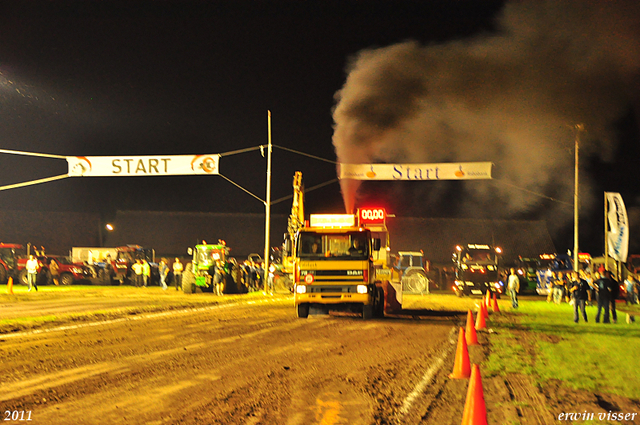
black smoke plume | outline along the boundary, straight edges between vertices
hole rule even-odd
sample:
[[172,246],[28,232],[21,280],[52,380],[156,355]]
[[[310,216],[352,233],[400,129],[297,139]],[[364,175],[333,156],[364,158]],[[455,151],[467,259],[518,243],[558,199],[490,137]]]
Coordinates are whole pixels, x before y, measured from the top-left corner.
[[[434,212],[428,205],[445,204],[454,185],[457,192],[456,213],[461,216],[512,216],[529,211],[561,217],[563,222],[571,218],[573,198],[573,148],[576,124],[583,124],[586,130],[581,136],[581,155],[610,158],[615,148],[615,136],[611,126],[638,100],[640,67],[640,5],[639,1],[534,0],[507,2],[498,19],[498,32],[465,40],[426,46],[410,41],[382,48],[361,51],[351,62],[345,84],[336,95],[333,142],[339,163],[375,163],[491,161],[495,164],[493,181],[382,183],[365,183],[397,191],[407,191],[406,185],[411,184],[409,204],[415,210]],[[346,210],[351,212],[358,202],[359,181],[343,180],[341,186]],[[581,173],[581,204],[584,209],[601,198],[590,192],[588,177]],[[532,193],[541,193],[560,202],[553,202]]]

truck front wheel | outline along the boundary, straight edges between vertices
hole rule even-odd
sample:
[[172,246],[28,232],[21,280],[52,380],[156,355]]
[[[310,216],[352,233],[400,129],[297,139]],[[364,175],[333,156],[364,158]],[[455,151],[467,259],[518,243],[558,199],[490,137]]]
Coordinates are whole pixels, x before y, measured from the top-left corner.
[[375,300],[374,315],[375,317],[379,317],[383,319],[385,310],[384,309],[385,300],[384,299],[384,290],[381,288],[377,288],[377,296]]
[[370,320],[373,316],[373,305],[363,305],[362,312],[362,316],[363,320]]
[[307,318],[309,314],[309,304],[299,304],[296,306],[297,316],[299,318]]

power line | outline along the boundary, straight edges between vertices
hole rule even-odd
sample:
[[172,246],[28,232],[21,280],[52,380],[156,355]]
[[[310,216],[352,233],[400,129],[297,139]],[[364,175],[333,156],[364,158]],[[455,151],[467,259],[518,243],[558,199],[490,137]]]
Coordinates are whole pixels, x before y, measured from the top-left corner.
[[45,157],[49,158],[62,159],[67,159],[67,157],[65,156],[50,154],[37,153],[21,151],[9,150],[4,149],[0,149],[0,153],[11,154],[27,156]]
[[494,178],[488,181],[497,182],[511,187],[531,194],[536,196],[556,202],[562,204],[573,207],[574,204],[564,201],[550,197],[546,195],[535,192],[528,189],[517,186],[504,180]]
[[0,186],[0,191],[5,190],[28,186],[58,180],[63,179],[69,177],[68,173],[67,174],[60,175],[41,179],[35,180],[19,183],[8,185]]

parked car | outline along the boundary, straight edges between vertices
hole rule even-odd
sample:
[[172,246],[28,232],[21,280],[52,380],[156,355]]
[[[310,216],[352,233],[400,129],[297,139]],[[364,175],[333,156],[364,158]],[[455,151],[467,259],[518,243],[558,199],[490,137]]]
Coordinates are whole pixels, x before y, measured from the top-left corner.
[[[59,266],[59,272],[60,276],[59,280],[61,285],[69,285],[79,281],[90,279],[93,274],[91,268],[82,264],[73,263],[68,257],[60,256],[47,255],[45,256],[37,256],[39,267],[37,279],[36,281],[38,285],[46,285],[52,283],[52,278],[49,269],[51,260],[55,260]],[[18,281],[20,284],[27,285],[27,275],[26,266],[27,258],[18,259]]]

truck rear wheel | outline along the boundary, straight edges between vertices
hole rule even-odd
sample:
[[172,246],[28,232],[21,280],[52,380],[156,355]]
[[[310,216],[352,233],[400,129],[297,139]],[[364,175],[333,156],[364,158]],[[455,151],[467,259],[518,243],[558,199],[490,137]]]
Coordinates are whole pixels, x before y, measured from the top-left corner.
[[190,294],[194,292],[195,277],[192,270],[192,263],[188,263],[186,266],[184,271],[182,275],[182,289],[185,294]]
[[307,318],[309,314],[309,304],[299,304],[296,306],[297,316],[299,318]]

